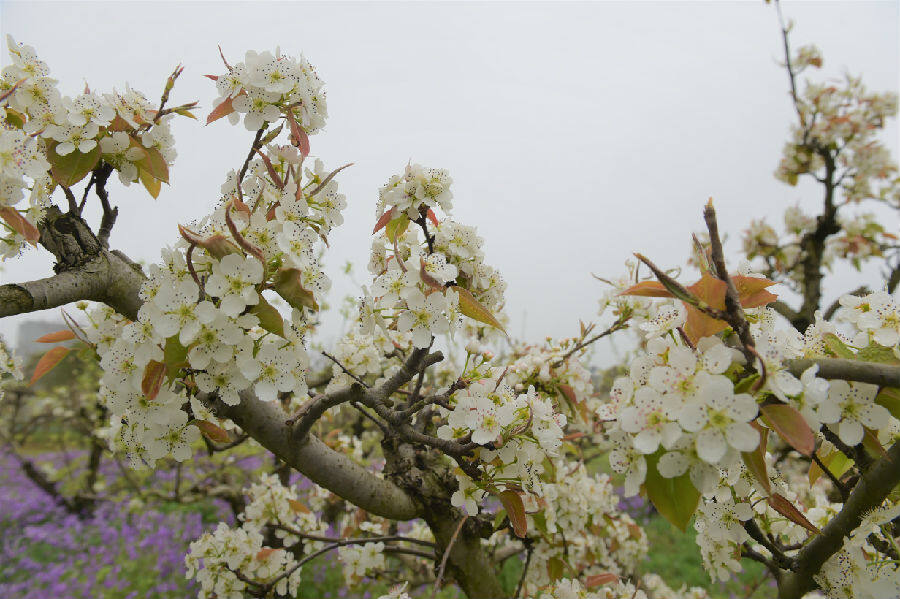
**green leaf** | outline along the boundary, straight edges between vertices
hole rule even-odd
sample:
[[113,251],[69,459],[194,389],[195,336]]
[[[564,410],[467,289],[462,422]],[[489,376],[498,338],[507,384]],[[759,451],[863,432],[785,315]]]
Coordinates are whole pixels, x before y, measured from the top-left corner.
[[393,243],[397,237],[402,236],[408,227],[410,220],[404,212],[402,215],[389,221],[385,228],[387,238]]
[[493,326],[506,334],[505,330],[496,318],[481,304],[476,299],[471,292],[464,288],[459,286],[450,287],[457,292],[459,297],[459,310],[465,315],[477,321]]
[[21,129],[24,125],[24,115],[13,110],[13,109],[6,107],[6,122],[14,128]]
[[56,148],[59,143],[47,141],[47,159],[51,166],[50,170],[54,180],[61,185],[70,187],[81,180],[96,167],[100,159],[100,149],[98,143],[88,154],[76,150],[64,156],[57,155]]
[[803,417],[794,407],[784,404],[770,404],[761,406],[760,411],[767,424],[778,433],[781,438],[805,456],[811,456],[815,446],[815,435]]
[[654,454],[646,456],[647,466],[647,473],[643,487],[648,497],[659,513],[680,530],[685,531],[699,502],[700,494],[693,485],[688,472],[673,478],[665,478],[658,472],[657,463],[663,451],[658,451]]
[[568,567],[565,561],[558,557],[554,556],[548,560],[547,565],[548,576],[549,576],[551,583],[563,578]]
[[301,285],[301,274],[299,270],[295,269],[282,269],[277,272],[272,288],[286,301],[293,307],[298,309],[306,307],[317,311],[319,308],[312,293]]
[[900,419],[900,389],[887,387],[882,389],[874,399],[875,403],[887,409],[895,418]]
[[260,294],[259,299],[259,303],[251,308],[250,312],[259,318],[260,325],[263,329],[279,336],[284,337],[284,323],[281,315],[278,310],[268,303],[264,297]]
[[168,164],[157,148],[144,148],[146,152],[146,156],[138,162],[141,168],[154,178],[160,181],[168,184],[169,180]]
[[873,342],[870,345],[859,350],[856,355],[856,360],[863,361],[899,365],[900,361],[894,354],[892,349],[877,344]]
[[735,384],[734,389],[734,394],[748,393],[752,386],[760,377],[759,373],[754,373],[750,375],[745,377]]
[[167,339],[164,350],[164,360],[166,368],[167,379],[171,384],[180,369],[188,365],[187,359],[188,349],[181,345],[177,335]]
[[154,177],[141,167],[138,167],[138,171],[139,179],[150,194],[155,199],[158,197],[161,190],[161,184],[160,180]]
[[851,359],[856,359],[856,355],[842,340],[832,333],[828,333],[822,337],[827,348],[840,358]]
[[183,108],[176,108],[174,113],[184,116],[197,120],[197,117],[189,110],[191,109]]

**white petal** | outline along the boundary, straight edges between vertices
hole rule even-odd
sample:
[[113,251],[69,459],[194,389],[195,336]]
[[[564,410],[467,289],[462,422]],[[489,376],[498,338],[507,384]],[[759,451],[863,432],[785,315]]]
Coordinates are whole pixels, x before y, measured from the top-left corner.
[[650,429],[642,431],[635,436],[633,442],[635,447],[640,453],[647,454],[651,454],[655,452],[659,445],[660,441],[660,435],[658,431]]
[[727,446],[725,439],[722,433],[715,429],[706,429],[699,433],[696,440],[696,448],[698,456],[705,461],[711,464],[715,464],[719,462],[726,452]]
[[726,436],[729,444],[736,449],[746,452],[752,451],[758,447],[759,443],[759,432],[747,423],[733,423],[727,427]]

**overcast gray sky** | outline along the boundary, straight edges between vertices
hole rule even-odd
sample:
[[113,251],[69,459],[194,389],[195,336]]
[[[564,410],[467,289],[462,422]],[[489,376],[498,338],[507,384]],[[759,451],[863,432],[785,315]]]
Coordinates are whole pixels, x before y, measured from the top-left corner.
[[[716,199],[721,228],[730,233],[729,250],[737,252],[741,228],[752,218],[766,216],[778,226],[784,207],[798,201],[810,212],[821,202],[815,188],[789,188],[772,178],[792,118],[775,9],[760,2],[512,3],[199,3],[0,2],[0,31],[35,47],[66,94],[75,95],[87,83],[103,92],[127,82],[153,99],[176,63],[187,66],[173,94],[173,102],[200,100],[205,115],[217,94],[203,74],[223,72],[216,44],[235,62],[249,49],[304,53],[327,84],[330,119],[324,132],[312,137],[312,151],[330,165],[357,163],[338,178],[348,201],[345,224],[332,235],[327,261],[335,281],[332,302],[356,290],[337,270],[348,260],[356,265],[356,280],[364,283],[377,188],[409,161],[449,169],[454,181],[455,217],[486,237],[486,256],[507,278],[511,333],[535,339],[576,334],[578,319],[593,319],[600,286],[589,273],[615,277],[632,251],[642,251],[663,266],[676,266],[686,258],[690,233],[702,227],[701,209],[708,196]],[[242,127],[179,119],[174,126],[179,154],[168,186],[155,202],[142,189],[112,184],[111,195],[121,212],[110,243],[136,259],[157,260],[160,246],[176,238],[175,224],[207,214],[229,169],[239,167],[253,136]],[[898,2],[786,2],[785,17],[796,19],[793,46],[814,42],[823,49],[827,74],[860,73],[871,90],[898,89]],[[48,253],[34,250],[4,266],[3,283],[50,275]],[[830,297],[855,285],[859,276],[841,272],[828,285]],[[885,137],[896,159],[898,128],[892,121]],[[0,332],[12,337],[17,319],[3,319]]]

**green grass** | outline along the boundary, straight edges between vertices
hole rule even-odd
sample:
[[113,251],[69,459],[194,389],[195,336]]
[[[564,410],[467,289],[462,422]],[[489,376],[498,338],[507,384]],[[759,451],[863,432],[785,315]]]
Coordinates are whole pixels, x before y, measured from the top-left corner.
[[642,524],[649,540],[650,550],[642,571],[659,574],[674,590],[680,588],[683,584],[689,587],[697,586],[708,590],[711,596],[717,599],[739,598],[744,599],[770,599],[773,594],[767,580],[756,586],[766,573],[760,564],[744,560],[740,561],[745,570],[725,583],[712,583],[702,564],[699,550],[694,541],[695,531],[689,526],[687,532],[681,532],[662,518],[657,516]]

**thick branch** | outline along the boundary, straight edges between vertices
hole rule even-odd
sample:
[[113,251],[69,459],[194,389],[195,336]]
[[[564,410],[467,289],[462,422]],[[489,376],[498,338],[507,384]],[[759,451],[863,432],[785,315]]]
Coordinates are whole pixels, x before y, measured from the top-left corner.
[[892,490],[900,481],[900,443],[895,443],[884,457],[862,475],[839,514],[835,517],[821,530],[821,534],[814,536],[796,556],[793,571],[784,573],[780,581],[779,595],[780,599],[797,599],[816,587],[813,577],[830,557],[840,550],[846,537],[859,525],[864,514],[870,510],[880,505]]
[[308,434],[312,427],[322,416],[329,409],[344,403],[361,401],[365,391],[359,384],[354,384],[349,387],[324,395],[320,395],[312,398],[299,414],[295,417],[296,423],[293,429],[293,434],[296,439],[301,439]]
[[232,420],[262,445],[314,482],[367,511],[388,518],[398,520],[408,520],[418,516],[420,507],[401,489],[360,466],[345,455],[331,449],[315,436],[309,434],[300,439],[292,433],[292,427],[286,424],[287,416],[277,404],[259,401],[250,391],[241,392],[241,402],[235,406],[229,406],[212,394],[201,394],[197,397],[218,415]]
[[819,365],[818,376],[827,379],[838,379],[869,383],[885,387],[900,387],[900,366],[871,362],[865,362],[836,358],[823,358],[819,359],[796,359],[788,362],[788,368],[792,374],[799,377],[805,370],[814,365]]
[[34,281],[0,286],[0,317],[54,308],[76,301],[85,300],[104,302],[131,319],[135,319],[141,303],[138,293],[144,277],[142,273],[115,253],[103,251],[99,256],[77,269],[64,270],[53,276]]

